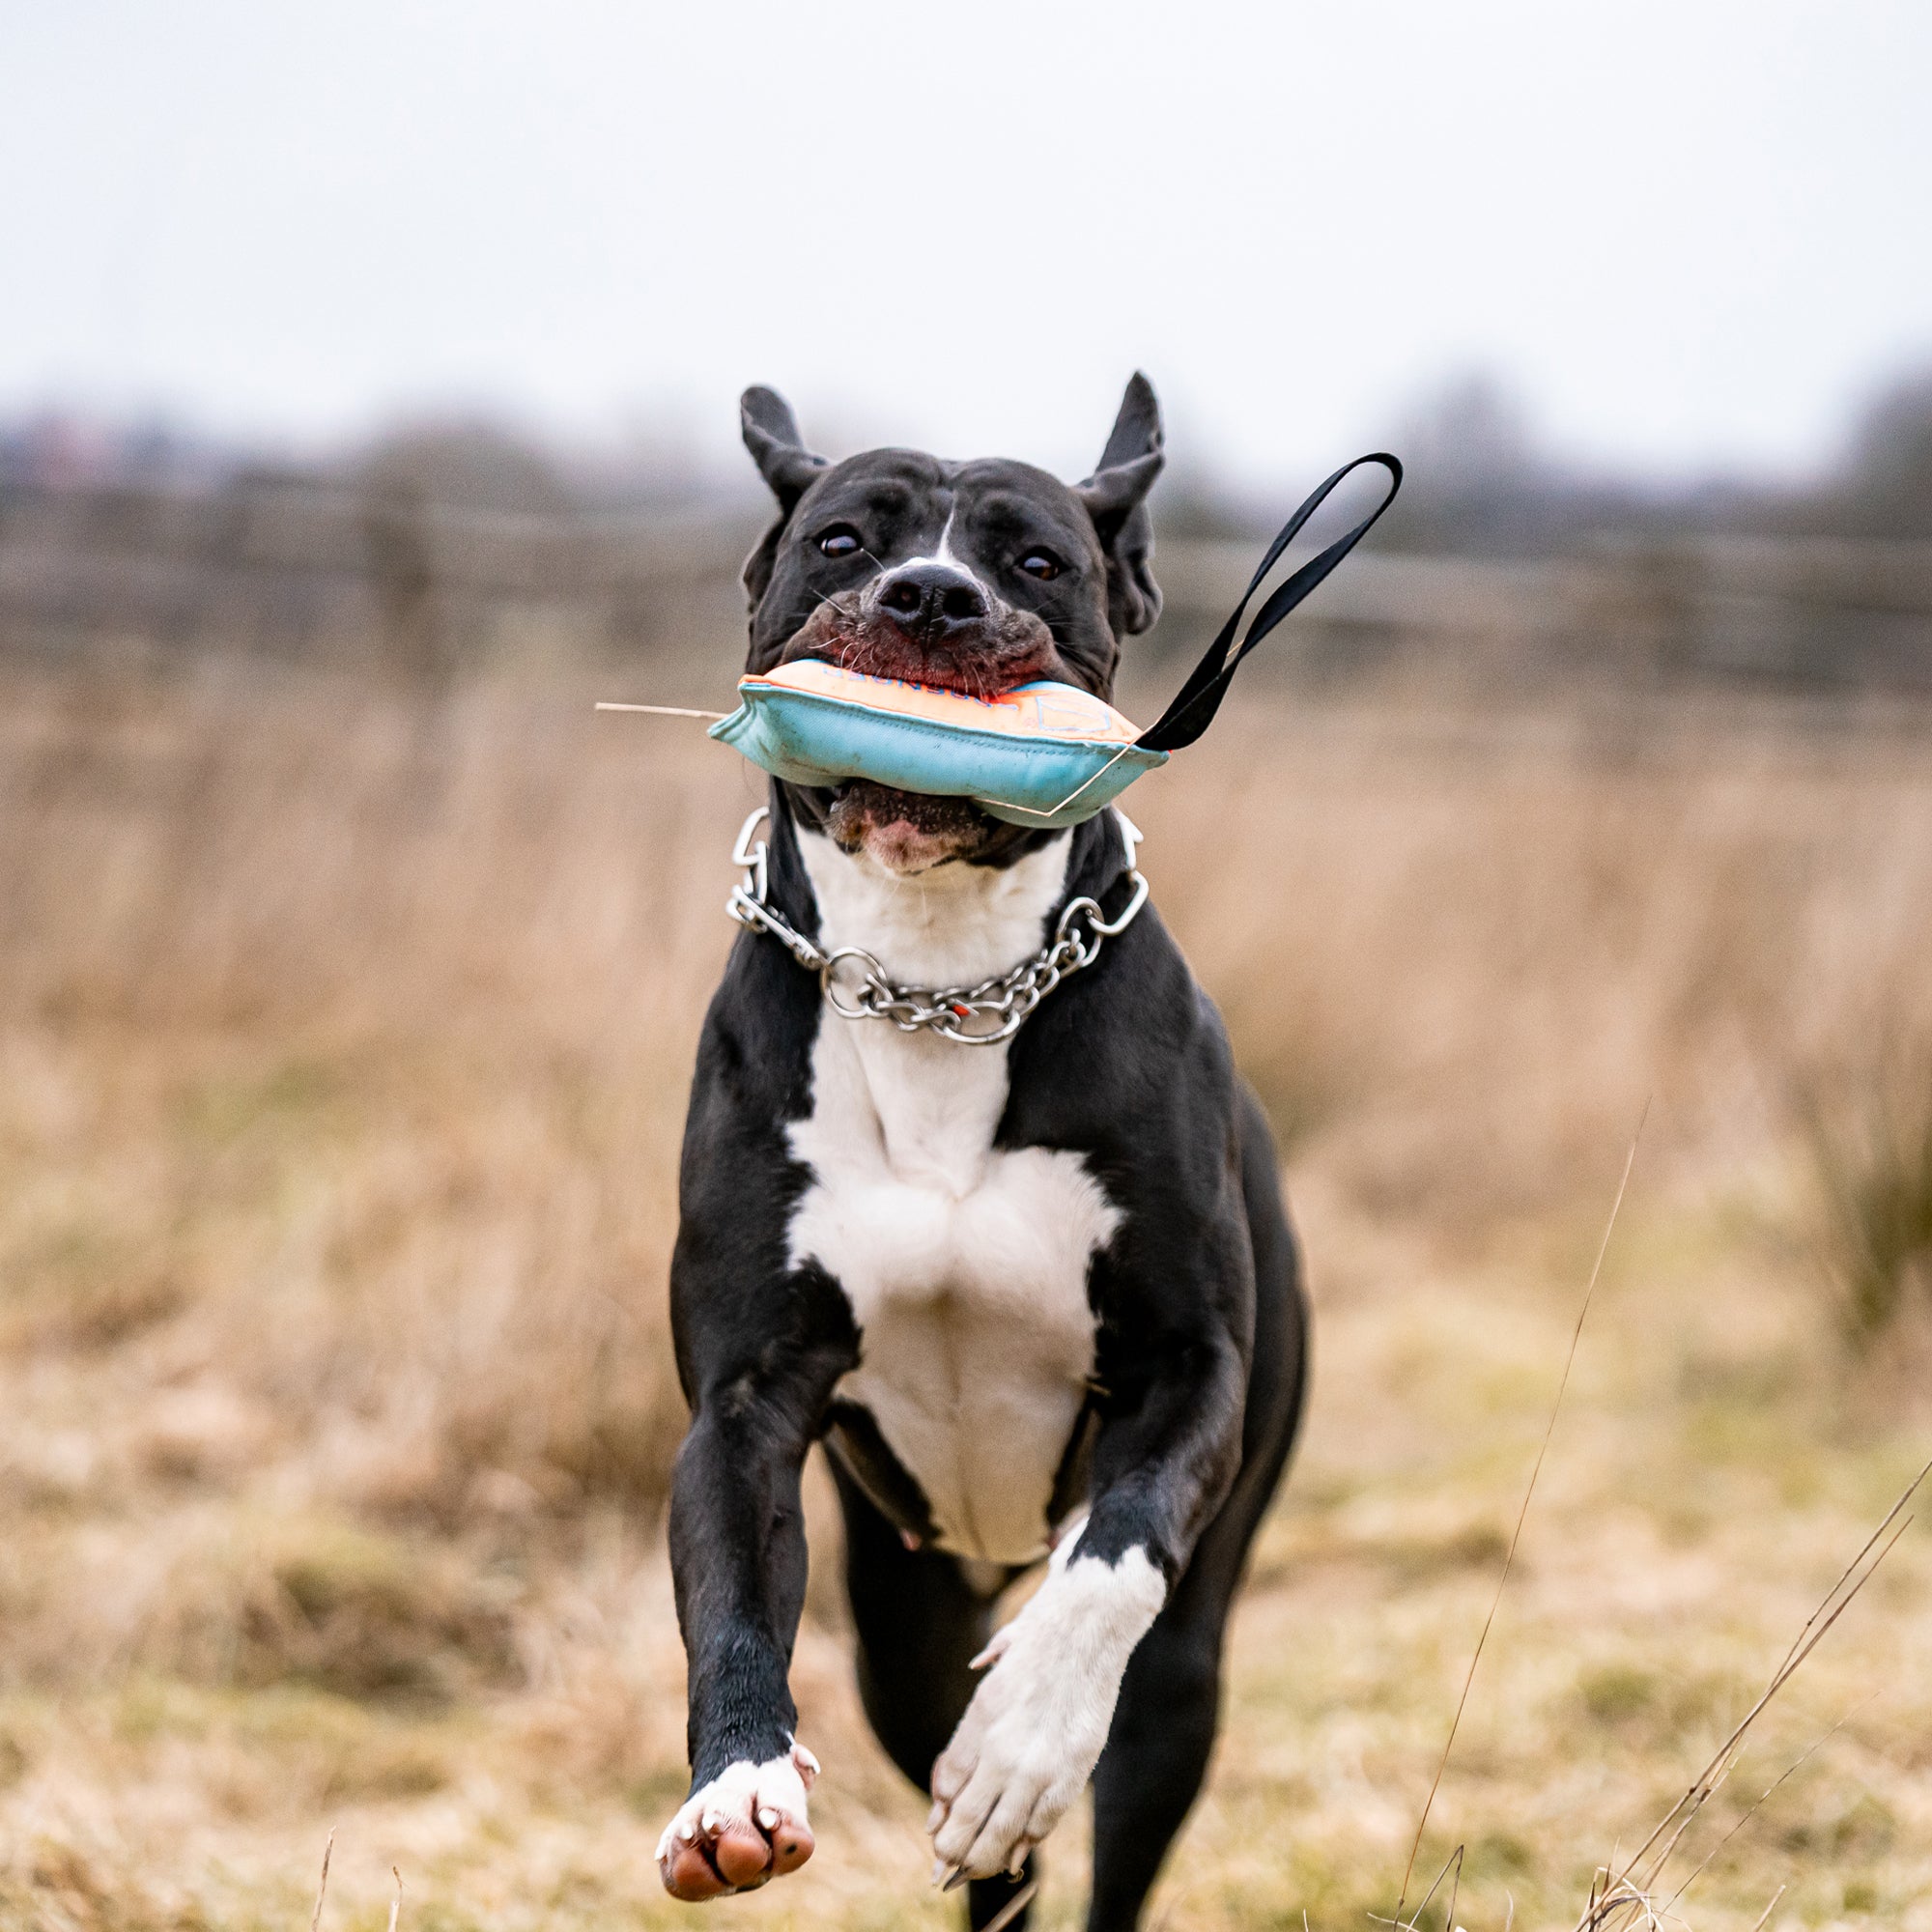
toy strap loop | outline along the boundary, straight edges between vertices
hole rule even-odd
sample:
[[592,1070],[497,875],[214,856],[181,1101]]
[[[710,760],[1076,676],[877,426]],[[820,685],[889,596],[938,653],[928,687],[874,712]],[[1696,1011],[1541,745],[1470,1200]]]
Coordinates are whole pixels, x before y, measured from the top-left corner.
[[[1210,724],[1238,667],[1245,657],[1344,560],[1393,502],[1403,481],[1403,466],[1394,455],[1378,451],[1356,459],[1331,474],[1301,503],[1269,547],[1241,600],[1164,714],[1135,741],[1142,750],[1169,752],[1194,743]],[[1293,573],[1270,594],[1259,610],[1236,649],[1235,639],[1249,602],[1294,537],[1339,483],[1354,469],[1368,464],[1383,466],[1391,478],[1385,497],[1368,516]]]

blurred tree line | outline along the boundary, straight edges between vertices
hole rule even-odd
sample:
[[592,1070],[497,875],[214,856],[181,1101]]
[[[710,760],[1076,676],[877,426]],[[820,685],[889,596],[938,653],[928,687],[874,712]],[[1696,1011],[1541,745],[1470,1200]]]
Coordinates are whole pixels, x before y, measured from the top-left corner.
[[1549,453],[1537,439],[1522,408],[1507,387],[1490,375],[1470,375],[1448,385],[1412,416],[1395,441],[1408,468],[1407,487],[1380,534],[1387,549],[1498,557],[1565,554],[1605,538],[1650,541],[1709,534],[1932,541],[1932,367],[1886,385],[1860,413],[1842,458],[1822,474],[1798,486],[1721,478],[1682,485],[1591,476]]
[[[1814,536],[1932,542],[1932,365],[1886,384],[1859,414],[1839,462],[1802,485],[1719,477],[1688,483],[1592,473],[1550,448],[1507,383],[1479,371],[1451,380],[1400,421],[1387,440],[1408,466],[1406,492],[1376,536],[1383,550],[1498,558],[1560,555],[1607,539],[1650,544],[1701,535]],[[0,489],[95,486],[198,490],[265,480],[345,486],[398,510],[426,504],[459,511],[553,517],[674,509],[755,522],[763,507],[752,479],[678,441],[638,437],[598,454],[567,449],[527,429],[479,417],[409,420],[348,451],[311,460],[270,459],[162,424],[105,425],[49,413],[0,427]],[[1281,489],[1246,490],[1179,452],[1154,498],[1160,533],[1172,539],[1251,538],[1271,529],[1282,512]]]

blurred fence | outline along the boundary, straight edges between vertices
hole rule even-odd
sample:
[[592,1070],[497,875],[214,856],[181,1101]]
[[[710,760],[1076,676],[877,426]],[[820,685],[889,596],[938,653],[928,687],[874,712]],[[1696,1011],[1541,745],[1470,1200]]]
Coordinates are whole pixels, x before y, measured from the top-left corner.
[[[127,640],[173,651],[235,650],[302,660],[376,657],[403,677],[441,682],[499,649],[538,639],[555,647],[626,657],[682,649],[729,650],[744,622],[738,569],[757,524],[706,512],[510,514],[449,508],[404,488],[349,488],[252,477],[213,492],[14,488],[0,496],[0,650],[43,654]],[[1276,659],[1283,674],[1300,683],[1456,687],[1481,694],[1740,682],[1813,694],[1932,695],[1932,544],[1697,536],[1662,544],[1610,544],[1561,558],[1519,561],[1364,553],[1318,593]],[[1168,607],[1151,656],[1163,661],[1197,648],[1240,592],[1257,552],[1249,542],[1168,540],[1156,558]]]
[[448,508],[404,490],[357,491],[264,481],[199,495],[134,490],[13,491],[0,497],[0,649],[44,652],[99,640],[135,639],[182,649],[232,649],[298,659],[365,656],[373,647],[407,675],[445,677],[502,642],[545,635],[579,648],[647,652],[695,636],[710,640],[742,623],[738,571],[756,530],[716,519],[627,514],[537,515]]

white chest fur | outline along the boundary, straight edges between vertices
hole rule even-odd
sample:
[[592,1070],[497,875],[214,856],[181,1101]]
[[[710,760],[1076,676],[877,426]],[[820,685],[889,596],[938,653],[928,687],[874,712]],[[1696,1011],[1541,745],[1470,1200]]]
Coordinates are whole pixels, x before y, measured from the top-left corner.
[[[825,1010],[813,1050],[812,1114],[791,1128],[791,1150],[813,1173],[788,1231],[794,1262],[813,1258],[840,1283],[862,1330],[862,1361],[839,1391],[868,1408],[892,1451],[923,1487],[943,1544],[960,1554],[1016,1563],[1040,1553],[1053,1478],[1083,1402],[1094,1337],[1086,1283],[1092,1255],[1110,1238],[1120,1215],[1077,1154],[1041,1149],[996,1151],[992,1141],[1008,1096],[1008,1047],[969,1047],[872,1021],[845,1021]],[[1010,968],[1041,945],[1044,920],[1062,892],[1071,838],[1063,836],[1003,871],[955,864],[906,879],[809,832],[800,840],[819,909],[822,946],[863,945],[899,983],[968,984]]]

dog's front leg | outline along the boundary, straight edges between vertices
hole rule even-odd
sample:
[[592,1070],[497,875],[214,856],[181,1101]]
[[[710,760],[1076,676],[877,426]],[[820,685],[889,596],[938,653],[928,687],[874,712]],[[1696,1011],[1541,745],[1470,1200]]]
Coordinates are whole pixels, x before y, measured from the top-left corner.
[[794,1870],[812,1855],[806,1796],[819,1766],[796,1737],[796,1711],[786,1679],[804,1594],[807,1562],[799,1475],[830,1389],[844,1363],[820,1350],[769,1348],[699,1392],[674,1476],[669,1529],[677,1608],[688,1658],[688,1743],[693,1774],[691,1793],[664,1833],[657,1852],[663,1883],[673,1895],[693,1902],[753,1888]]
[[935,1877],[953,1871],[977,1878],[1018,1867],[1027,1851],[1048,1834],[1089,1780],[1103,1749],[1128,1659],[1158,1615],[1238,1467],[1245,1378],[1244,1349],[1229,1327],[1183,1338],[1118,1379],[1138,1386],[1137,1397],[1113,1396],[1095,1445],[1094,1502],[1078,1537],[1064,1538],[1039,1590],[975,1662],[991,1666],[933,1771],[929,1827],[937,1861]]

